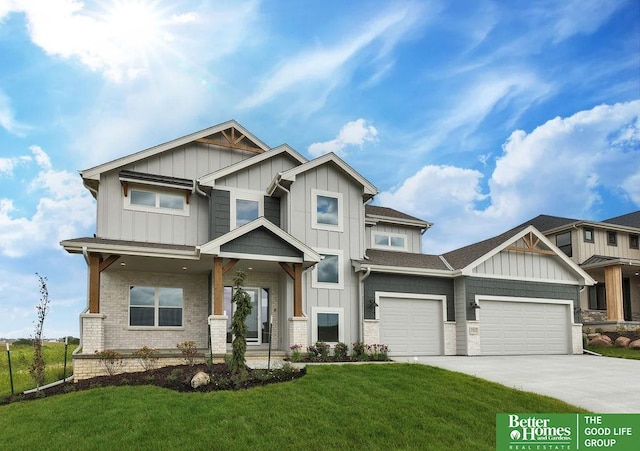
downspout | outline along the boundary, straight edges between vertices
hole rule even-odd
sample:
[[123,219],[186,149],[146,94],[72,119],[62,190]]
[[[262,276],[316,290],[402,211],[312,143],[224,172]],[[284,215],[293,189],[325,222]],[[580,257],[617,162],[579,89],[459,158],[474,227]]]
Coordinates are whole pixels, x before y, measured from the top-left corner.
[[364,282],[369,276],[371,271],[371,267],[365,267],[365,272],[359,274],[359,289],[360,293],[359,300],[359,326],[359,341],[364,342]]
[[276,187],[278,187],[284,191],[287,195],[287,227],[286,231],[287,233],[291,233],[291,198],[290,191],[280,184],[280,179],[278,178],[276,183]]
[[196,179],[193,180],[193,185],[192,194],[194,194],[196,193],[204,197],[208,197],[207,193],[203,191],[199,188],[199,185]]

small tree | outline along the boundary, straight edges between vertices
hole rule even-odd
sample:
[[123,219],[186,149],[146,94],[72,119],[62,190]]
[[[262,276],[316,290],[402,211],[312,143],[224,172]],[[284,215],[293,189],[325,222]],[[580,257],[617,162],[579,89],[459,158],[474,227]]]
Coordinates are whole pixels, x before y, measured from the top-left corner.
[[250,295],[242,288],[247,275],[244,271],[236,271],[233,281],[234,291],[232,301],[236,306],[231,325],[231,330],[234,337],[232,344],[232,354],[230,362],[230,369],[233,374],[242,375],[246,375],[246,360],[245,362],[247,328],[246,323],[246,318],[252,311]]
[[39,280],[40,288],[40,302],[36,305],[37,313],[37,320],[35,323],[35,330],[33,338],[34,355],[32,362],[29,367],[29,373],[36,383],[36,390],[44,383],[45,377],[45,364],[42,353],[42,342],[43,326],[45,318],[49,310],[49,299],[47,285],[46,286],[47,278],[36,273]]

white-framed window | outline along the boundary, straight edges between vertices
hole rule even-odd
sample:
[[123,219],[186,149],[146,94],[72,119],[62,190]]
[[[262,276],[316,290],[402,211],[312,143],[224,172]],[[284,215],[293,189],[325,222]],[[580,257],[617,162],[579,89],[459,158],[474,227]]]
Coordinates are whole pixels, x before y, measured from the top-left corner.
[[342,265],[343,259],[343,253],[341,250],[327,249],[314,249],[322,256],[322,260],[315,265],[312,274],[312,288],[342,289],[344,284],[344,277]]
[[231,191],[230,200],[230,225],[231,229],[235,229],[256,219],[259,217],[264,215],[264,194],[259,192],[243,191]]
[[143,188],[134,187],[129,189],[126,197],[124,197],[124,208],[130,210],[160,213],[187,216],[189,215],[189,205],[187,202],[186,193],[179,190],[155,190],[147,187]]
[[339,342],[344,342],[344,325],[343,321],[344,313],[344,308],[316,307],[312,307],[312,343],[319,341],[331,344],[335,344]]
[[343,195],[340,193],[311,189],[312,227],[316,229],[338,231],[343,231]]
[[183,289],[170,287],[131,286],[129,292],[129,327],[182,327],[183,323]]
[[407,236],[403,234],[388,233],[382,232],[372,232],[372,247],[382,249],[403,250],[407,250]]

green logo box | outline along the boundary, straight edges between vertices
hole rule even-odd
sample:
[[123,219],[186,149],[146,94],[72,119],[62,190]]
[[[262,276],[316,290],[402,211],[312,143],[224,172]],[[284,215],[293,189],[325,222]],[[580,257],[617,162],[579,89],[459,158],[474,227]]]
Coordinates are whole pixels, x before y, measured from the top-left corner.
[[496,451],[539,451],[562,450],[599,450],[636,451],[640,449],[640,414],[550,414],[506,413],[496,415]]

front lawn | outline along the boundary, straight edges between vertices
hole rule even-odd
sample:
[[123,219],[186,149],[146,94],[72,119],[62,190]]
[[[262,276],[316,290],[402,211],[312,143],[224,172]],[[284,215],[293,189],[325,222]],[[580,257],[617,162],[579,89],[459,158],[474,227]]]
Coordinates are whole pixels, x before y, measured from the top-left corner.
[[611,357],[630,359],[635,359],[640,360],[640,350],[634,349],[615,347],[597,347],[589,346],[586,348],[590,351],[595,352],[604,356]]
[[503,412],[575,413],[583,410],[554,399],[515,390],[483,380],[437,368],[413,364],[311,365],[306,376],[295,381],[239,391],[200,393],[180,393],[156,387],[105,387],[27,402],[15,403],[0,407],[0,449],[39,449],[46,445],[46,449],[68,449],[70,445],[77,449],[435,449],[495,449],[495,414]]

